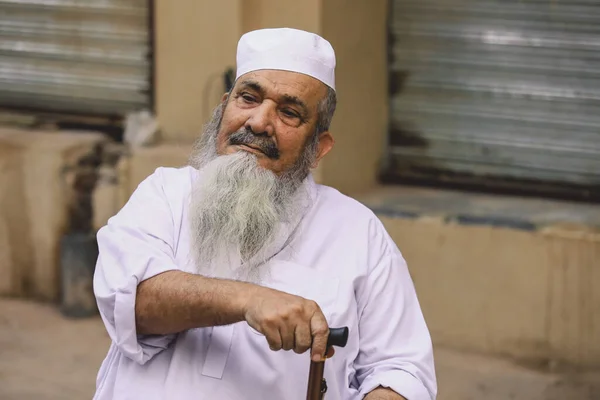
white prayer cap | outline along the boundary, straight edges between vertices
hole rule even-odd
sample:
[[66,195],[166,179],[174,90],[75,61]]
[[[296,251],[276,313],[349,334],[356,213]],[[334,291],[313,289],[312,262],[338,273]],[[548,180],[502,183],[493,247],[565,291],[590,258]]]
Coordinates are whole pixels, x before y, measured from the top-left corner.
[[262,29],[246,33],[239,39],[237,51],[237,67],[236,80],[241,76],[252,71],[267,69],[291,71],[308,75],[317,79],[335,90],[335,69],[336,63],[334,50],[329,42],[316,34],[300,30],[288,28],[278,28],[276,29]]

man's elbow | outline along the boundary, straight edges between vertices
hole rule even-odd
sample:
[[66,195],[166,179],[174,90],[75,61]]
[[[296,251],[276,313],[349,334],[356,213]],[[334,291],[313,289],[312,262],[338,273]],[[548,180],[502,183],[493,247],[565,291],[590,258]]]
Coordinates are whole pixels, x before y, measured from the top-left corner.
[[136,331],[138,335],[149,335],[164,334],[156,330],[157,326],[152,310],[152,299],[154,296],[152,292],[152,284],[151,280],[146,280],[138,285],[137,289],[135,307],[135,317]]
[[156,332],[153,332],[151,319],[148,312],[144,302],[137,299],[135,307],[135,319],[136,333],[139,335],[147,335],[156,334]]

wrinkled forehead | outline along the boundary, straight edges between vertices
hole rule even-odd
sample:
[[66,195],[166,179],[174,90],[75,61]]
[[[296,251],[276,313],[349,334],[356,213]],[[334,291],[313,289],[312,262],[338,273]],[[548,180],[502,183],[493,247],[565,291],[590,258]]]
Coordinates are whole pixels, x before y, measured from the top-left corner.
[[312,105],[316,106],[321,99],[326,95],[327,91],[326,85],[317,79],[311,76],[296,72],[277,70],[265,70],[267,69],[250,72],[242,75],[236,80],[233,91],[238,91],[244,89],[255,90],[265,97],[282,98],[294,98],[299,100],[310,106]]

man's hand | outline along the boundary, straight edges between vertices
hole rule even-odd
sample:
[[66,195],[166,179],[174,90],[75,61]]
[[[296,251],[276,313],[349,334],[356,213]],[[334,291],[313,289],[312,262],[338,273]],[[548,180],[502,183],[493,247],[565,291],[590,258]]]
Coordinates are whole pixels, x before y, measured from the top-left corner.
[[325,354],[329,330],[326,319],[316,302],[297,296],[264,287],[257,287],[246,304],[244,315],[247,322],[251,327],[264,334],[272,350],[293,350],[298,354],[303,353],[312,347],[311,358],[315,361],[322,361]]
[[[297,353],[302,353],[312,347],[312,359],[320,362],[325,354],[329,330],[326,319],[318,305],[313,301],[272,289],[247,283],[208,278],[179,271],[167,271],[143,282],[138,286],[136,302],[136,329],[138,334],[171,334],[194,328],[231,324],[246,320],[251,327],[264,334],[272,350],[293,350]],[[333,355],[333,348],[330,348],[328,356]]]
[[388,388],[378,387],[369,393],[365,396],[364,400],[407,400],[407,399]]

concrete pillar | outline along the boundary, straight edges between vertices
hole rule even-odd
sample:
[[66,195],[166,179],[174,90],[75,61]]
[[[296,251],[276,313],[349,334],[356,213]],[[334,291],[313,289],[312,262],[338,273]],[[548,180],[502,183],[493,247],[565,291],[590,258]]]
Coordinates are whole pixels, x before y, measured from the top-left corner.
[[331,129],[336,141],[334,149],[322,162],[322,182],[348,194],[360,192],[375,185],[379,164],[383,156],[387,134],[388,112],[387,77],[387,1],[367,1],[321,0],[321,34],[332,43],[337,56],[336,87],[338,95],[338,108]]
[[235,66],[235,51],[240,32],[241,17],[240,12],[240,0],[201,1],[193,0],[156,0],[155,4],[156,86],[156,109],[163,139],[172,143],[189,144],[198,136],[203,125],[209,118],[213,107],[217,104],[223,93],[223,74],[226,68]]
[[576,365],[600,367],[600,290],[600,232],[586,227],[578,227],[574,229],[548,228],[541,233],[548,260],[548,298],[547,306],[549,315],[547,323],[549,347],[553,353],[558,353],[560,359]]
[[0,131],[0,295],[19,296],[24,294],[28,286],[27,277],[32,262],[32,258],[29,227],[29,220],[24,195],[22,152],[20,148],[3,140],[3,136]]
[[306,0],[302,1],[286,0],[282,1],[274,0],[242,0],[242,34],[257,29],[287,27],[305,30],[318,33],[321,31],[321,0]]

